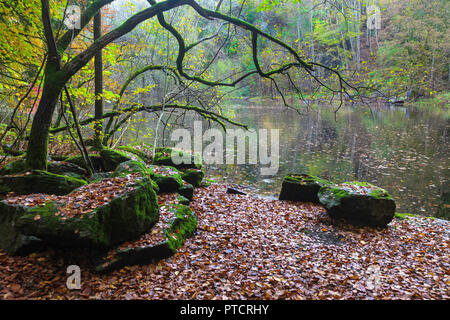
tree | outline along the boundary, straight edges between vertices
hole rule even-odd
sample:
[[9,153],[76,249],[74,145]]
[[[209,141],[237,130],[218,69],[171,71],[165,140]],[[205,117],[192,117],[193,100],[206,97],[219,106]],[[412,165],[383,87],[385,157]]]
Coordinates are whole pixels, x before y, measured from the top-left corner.
[[[303,70],[316,81],[334,92],[339,93],[341,98],[350,90],[355,89],[336,71],[318,63],[310,63],[300,57],[296,50],[287,44],[245,21],[204,7],[194,0],[168,0],[161,2],[149,0],[150,6],[129,18],[121,25],[97,39],[86,49],[62,65],[61,56],[67,49],[71,43],[97,14],[101,8],[114,0],[91,0],[81,15],[81,30],[67,30],[59,40],[55,39],[55,34],[52,27],[49,0],[41,0],[41,15],[47,50],[47,55],[44,73],[44,84],[41,99],[35,114],[30,133],[26,159],[27,167],[31,169],[46,169],[48,140],[52,119],[59,97],[65,89],[68,81],[95,56],[110,43],[133,30],[140,23],[152,18],[157,17],[159,24],[165,29],[176,39],[178,46],[178,54],[174,73],[181,79],[202,84],[211,87],[221,86],[232,87],[250,76],[257,75],[272,82],[287,104],[276,81],[274,76],[283,75],[289,77],[289,70],[294,69]],[[236,28],[240,28],[251,34],[251,50],[254,69],[229,81],[213,80],[208,80],[199,75],[191,74],[184,68],[183,63],[188,52],[207,39],[202,39],[189,45],[175,27],[165,20],[164,13],[179,7],[190,7],[199,15],[205,19],[210,20],[216,19]],[[258,46],[260,41],[266,41],[283,49],[287,53],[286,62],[274,68],[265,71],[258,56]],[[330,87],[314,74],[314,67],[326,68],[335,75],[338,85],[337,89]],[[217,113],[186,105],[174,105],[168,107],[194,110],[204,116],[220,121],[231,121]],[[101,118],[114,116],[105,113]],[[154,109],[162,106],[153,106]]]

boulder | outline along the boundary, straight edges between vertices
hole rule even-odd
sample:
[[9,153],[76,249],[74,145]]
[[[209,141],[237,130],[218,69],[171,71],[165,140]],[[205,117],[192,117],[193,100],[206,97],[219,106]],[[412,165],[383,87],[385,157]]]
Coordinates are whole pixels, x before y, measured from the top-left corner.
[[26,236],[19,231],[16,227],[17,220],[27,211],[26,207],[8,204],[4,201],[0,201],[0,248],[12,255],[19,255],[26,254],[41,245],[41,240],[32,236]]
[[181,176],[183,180],[191,184],[195,187],[200,187],[205,174],[203,170],[201,169],[186,169],[182,174]]
[[24,174],[18,175],[0,176],[0,194],[6,194],[13,191],[15,194],[20,195],[39,193],[59,195],[64,195],[69,193],[73,190],[86,184],[86,181],[72,177],[55,174],[39,170],[25,172]]
[[0,176],[7,175],[11,175],[21,173],[25,171],[26,171],[25,161],[24,157],[19,157],[12,161],[7,164],[1,168],[0,169]]
[[136,246],[131,245],[124,249],[118,249],[110,251],[100,262],[95,270],[102,273],[120,269],[126,266],[137,265],[143,265],[151,263],[155,263],[162,259],[172,256],[178,249],[182,247],[187,238],[191,237],[194,233],[197,227],[197,218],[190,208],[184,205],[178,204],[171,204],[169,210],[173,216],[170,220],[167,229],[163,230],[165,240],[151,244]]
[[[190,168],[197,169],[202,169],[202,161],[201,156],[197,154],[193,154],[182,150],[171,148],[166,147],[162,148],[157,148],[155,154],[153,158],[153,165],[172,166],[181,170]],[[179,156],[185,158],[187,160],[180,164],[173,162],[172,157],[172,153],[178,153]]]
[[85,169],[73,163],[62,161],[49,161],[48,163],[48,167],[47,171],[51,173],[68,176],[72,176],[73,177],[82,179],[86,173]]
[[346,182],[336,185],[331,185],[321,188],[318,194],[320,202],[326,209],[328,214],[332,217],[338,219],[342,219],[351,224],[358,226],[385,227],[394,217],[396,207],[395,202],[386,190],[365,182]]
[[138,144],[133,144],[124,146],[120,146],[116,148],[116,149],[134,154],[147,163],[151,163],[153,158],[152,154],[153,146],[144,143],[140,143]]
[[[104,171],[103,161],[101,156],[96,154],[89,154],[89,157],[92,163],[95,170],[98,171]],[[70,157],[64,160],[67,162],[75,164],[80,167],[87,169],[87,167],[84,161],[84,158],[81,155]]]
[[[108,202],[97,207],[89,208],[81,214],[67,216],[60,213],[67,209],[67,199],[47,200],[43,206],[31,207],[16,205],[11,205],[16,212],[15,230],[23,235],[36,237],[56,246],[103,248],[107,248],[125,241],[134,239],[151,228],[159,220],[159,208],[156,194],[152,187],[151,181],[146,177],[138,177],[122,187],[125,191]],[[91,185],[81,192],[90,192],[90,188],[96,188]]]
[[153,179],[159,187],[159,193],[167,193],[176,192],[184,186],[181,176],[180,172],[176,169],[172,167],[166,166],[155,166],[151,165],[147,167],[153,171]]
[[103,148],[100,154],[102,158],[103,162],[103,166],[105,171],[114,171],[117,167],[120,164],[131,160],[135,160],[143,162],[144,161],[137,156],[131,153],[122,150],[122,151],[112,149],[108,148]]
[[190,201],[192,201],[194,193],[194,186],[185,182],[184,182],[182,187],[178,190],[179,195],[180,195],[186,198]]
[[330,184],[330,182],[315,176],[304,174],[293,174],[291,175],[285,176],[282,185],[281,191],[279,196],[279,200],[285,200],[307,202],[319,203],[318,195],[319,189]]

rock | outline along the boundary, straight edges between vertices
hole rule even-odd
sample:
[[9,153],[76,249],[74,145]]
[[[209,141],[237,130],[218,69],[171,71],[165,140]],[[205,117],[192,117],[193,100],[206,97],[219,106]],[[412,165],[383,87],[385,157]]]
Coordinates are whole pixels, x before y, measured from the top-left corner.
[[134,154],[147,163],[151,163],[153,158],[152,154],[153,146],[144,143],[141,143],[137,144],[133,144],[124,146],[120,146],[116,148],[119,150],[124,151]]
[[194,188],[192,185],[185,182],[184,182],[182,187],[178,190],[178,193],[186,198],[190,201],[192,201],[194,193]]
[[77,188],[86,184],[86,181],[68,176],[58,175],[44,171],[39,170],[35,170],[20,175],[0,176],[0,194],[6,194],[10,192],[13,192],[18,195],[23,195],[37,193],[60,195],[65,195]]
[[25,161],[24,157],[20,157],[15,160],[12,161],[7,164],[0,169],[0,176],[7,175],[12,175],[20,173],[26,171]]
[[11,205],[17,212],[17,222],[15,226],[16,230],[25,236],[34,236],[56,246],[102,248],[107,248],[125,241],[132,240],[149,230],[159,219],[159,208],[156,194],[152,187],[151,181],[146,177],[141,177],[124,186],[128,191],[120,195],[103,205],[79,215],[62,217],[58,213],[60,207],[66,206],[65,202],[47,201],[43,207],[28,207]]
[[88,179],[89,183],[95,183],[101,181],[101,180],[110,178],[114,175],[110,172],[99,172],[92,174]]
[[162,259],[172,256],[184,244],[185,240],[193,235],[197,227],[197,218],[190,208],[184,205],[178,205],[172,204],[169,210],[173,215],[168,228],[163,231],[165,236],[166,240],[152,245],[133,247],[135,248],[118,249],[107,254],[102,260],[96,268],[96,271],[102,273],[120,269],[126,266],[137,265],[143,265],[151,263],[155,263]]
[[[54,174],[70,176],[77,178],[82,179],[86,172],[83,168],[73,163],[68,162],[56,161],[48,161],[47,166],[48,166],[47,171]],[[22,157],[18,159],[11,162],[5,166],[0,169],[0,175],[13,175],[25,172],[26,170],[25,159],[26,158]]]
[[184,186],[181,176],[180,172],[176,169],[172,167],[164,166],[155,166],[152,165],[148,166],[154,173],[153,175],[153,179],[159,187],[159,193],[167,193],[176,192]]
[[200,187],[205,174],[203,170],[201,169],[186,169],[182,174],[181,176],[183,180],[191,184],[195,187]]
[[112,176],[116,177],[121,176],[127,175],[138,172],[139,173],[143,176],[145,176],[151,179],[152,185],[154,190],[158,193],[159,191],[159,187],[156,182],[152,179],[154,176],[153,168],[152,167],[148,167],[142,162],[134,160],[129,160],[129,161],[121,163],[115,170]]
[[[195,169],[202,169],[202,161],[201,156],[197,154],[193,154],[179,149],[170,148],[164,147],[166,148],[157,148],[155,154],[153,158],[153,165],[172,166],[181,170],[190,168]],[[175,164],[172,159],[172,153],[177,152],[180,157],[185,157],[187,160],[183,163],[179,164]]]
[[390,196],[386,190],[365,182],[345,182],[340,184],[323,187],[319,192],[318,196],[321,204],[327,209],[327,213],[332,217],[338,219],[342,219],[351,224],[359,226],[385,227],[394,217],[396,207],[395,202]]
[[19,206],[7,205],[4,201],[0,201],[0,248],[12,255],[23,255],[36,250],[42,243],[41,239],[31,236],[26,236],[16,229],[17,220],[26,212]]
[[180,194],[177,198],[178,203],[184,205],[189,205],[191,200],[181,195]]
[[73,163],[62,161],[49,161],[48,164],[48,172],[56,174],[70,176],[78,178],[82,178],[86,173],[85,169]]
[[114,171],[117,167],[119,164],[132,160],[138,160],[142,162],[144,162],[136,156],[132,154],[125,151],[120,151],[108,148],[103,148],[100,154],[102,158],[103,162],[103,166],[105,171]]
[[293,174],[291,175],[285,176],[282,185],[281,191],[279,196],[279,200],[285,200],[307,202],[320,203],[317,195],[321,187],[328,186],[330,182],[312,175],[302,174]]
[[248,194],[244,192],[235,188],[229,187],[228,187],[226,192],[229,194],[245,195],[246,195]]
[[[89,154],[89,157],[92,163],[95,170],[98,171],[104,171],[103,161],[101,156],[96,154]],[[79,166],[80,167],[87,169],[87,167],[84,161],[84,158],[81,155],[70,157],[64,160],[67,162],[75,164]]]

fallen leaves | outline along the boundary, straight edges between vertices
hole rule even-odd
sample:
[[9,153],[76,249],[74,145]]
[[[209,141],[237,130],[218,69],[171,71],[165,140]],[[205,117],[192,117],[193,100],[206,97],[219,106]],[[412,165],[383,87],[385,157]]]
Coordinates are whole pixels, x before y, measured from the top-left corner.
[[[95,209],[108,203],[113,199],[134,190],[133,186],[128,186],[140,176],[139,172],[125,176],[105,179],[98,182],[83,186],[64,196],[60,196],[43,194],[37,194],[18,196],[9,196],[5,201],[9,204],[23,205],[30,207],[43,206],[50,201],[53,201],[61,204],[55,214],[63,219],[83,215],[90,212]],[[37,215],[33,218],[36,221],[40,219],[41,215]]]
[[[90,271],[86,252],[49,250],[24,257],[12,257],[0,252],[0,297],[7,299],[21,298],[36,299],[445,299],[449,299],[450,262],[449,257],[449,222],[422,218],[394,219],[387,229],[358,228],[346,225],[336,225],[326,214],[323,207],[309,203],[295,203],[226,194],[226,188],[216,185],[198,189],[190,206],[199,218],[199,227],[195,236],[187,240],[184,246],[172,257],[155,265],[127,267],[105,275],[96,274]],[[65,287],[66,267],[75,262],[81,266],[83,292],[69,290]],[[137,240],[123,245],[128,247],[154,241],[158,235],[159,225]],[[159,195],[159,204],[174,202],[176,195]],[[166,209],[162,206],[160,223],[165,223]],[[22,291],[13,290],[12,284],[19,284]]]

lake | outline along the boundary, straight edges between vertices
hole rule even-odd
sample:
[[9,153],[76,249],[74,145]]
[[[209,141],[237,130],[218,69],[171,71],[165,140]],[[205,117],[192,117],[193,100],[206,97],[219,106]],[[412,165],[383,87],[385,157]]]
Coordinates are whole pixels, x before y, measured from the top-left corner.
[[282,106],[275,106],[269,101],[261,104],[249,103],[234,104],[226,108],[235,112],[235,121],[248,124],[251,129],[280,129],[279,170],[275,176],[261,176],[259,165],[207,165],[207,177],[217,181],[244,186],[252,193],[268,197],[277,197],[280,191],[282,180],[285,175],[292,173],[307,173],[338,182],[358,180],[369,182],[386,189],[396,199],[397,212],[449,218],[449,120],[448,110],[434,110],[425,108],[390,106],[372,106],[372,113],[367,106],[344,107],[336,115],[330,106],[316,106],[315,110],[303,115]]

